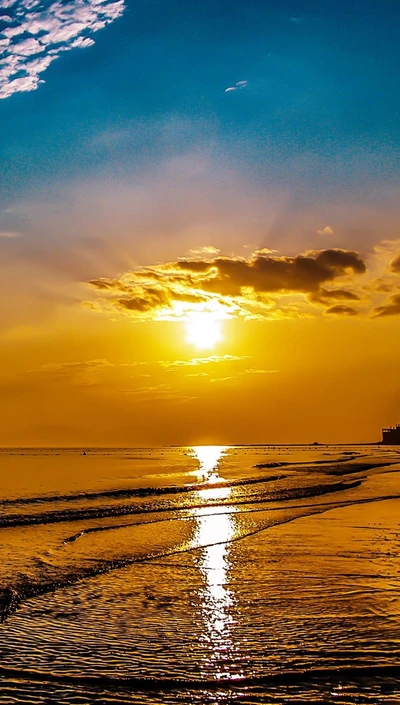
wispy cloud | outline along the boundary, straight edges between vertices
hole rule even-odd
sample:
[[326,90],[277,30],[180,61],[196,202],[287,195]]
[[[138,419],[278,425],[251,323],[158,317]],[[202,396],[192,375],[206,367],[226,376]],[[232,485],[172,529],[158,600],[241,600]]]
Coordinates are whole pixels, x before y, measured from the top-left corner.
[[193,396],[182,394],[172,389],[168,385],[162,384],[157,385],[145,386],[134,388],[127,388],[119,390],[120,393],[134,396],[136,402],[162,401],[166,401],[178,403],[183,403],[197,398]]
[[333,229],[329,226],[325,226],[325,227],[321,229],[317,229],[317,231],[316,232],[321,235],[333,235],[334,233]]
[[209,246],[204,246],[189,250],[188,253],[190,257],[205,257],[209,256],[211,257],[219,254],[220,250],[212,245],[207,245]]
[[209,364],[213,363],[232,362],[241,361],[246,359],[250,359],[249,356],[238,356],[227,354],[219,356],[215,355],[204,357],[192,358],[187,360],[159,361],[159,365],[166,368],[170,369],[183,367],[190,366],[197,366]]
[[113,363],[104,358],[78,361],[58,362],[50,362],[42,365],[39,368],[27,371],[28,374],[40,375],[44,375],[58,381],[63,380],[68,382],[76,380],[80,382],[83,380],[87,380],[91,383],[101,377],[108,373],[128,372],[147,363],[143,361],[136,361],[129,363]]
[[75,48],[84,48],[93,45],[92,34],[121,16],[125,7],[125,0],[73,0],[67,3],[60,0],[2,0],[0,18],[5,25],[0,34],[0,98],[7,98],[14,93],[35,90],[43,81],[40,77],[53,61],[65,51]]
[[254,375],[263,375],[274,374],[278,372],[278,370],[274,369],[261,369],[249,368],[239,373],[239,374],[244,375],[249,375],[247,374]]
[[79,361],[56,363],[47,363],[43,365],[40,369],[46,371],[67,371],[72,370],[79,371],[90,370],[114,366],[104,358],[100,359],[95,359],[83,361]]
[[81,361],[54,363],[47,363],[43,365],[37,370],[31,370],[32,373],[40,376],[44,374],[55,382],[60,383],[64,383],[81,386],[91,386],[97,384],[101,375],[108,368],[112,368],[114,365],[103,358],[96,359]]
[[248,83],[248,81],[246,80],[243,80],[236,82],[233,86],[229,86],[229,87],[225,89],[225,93],[233,92],[242,90],[247,87]]
[[212,383],[221,383],[229,381],[234,379],[236,378],[232,376],[228,376],[226,377],[214,378],[209,381]]

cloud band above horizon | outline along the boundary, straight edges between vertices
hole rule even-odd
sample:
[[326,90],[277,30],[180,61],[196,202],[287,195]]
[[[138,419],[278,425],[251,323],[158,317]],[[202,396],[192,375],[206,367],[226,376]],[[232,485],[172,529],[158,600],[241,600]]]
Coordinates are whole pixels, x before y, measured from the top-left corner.
[[[397,256],[387,270],[387,285],[382,289],[382,276],[377,281],[358,252],[350,250],[327,249],[303,253],[295,256],[283,256],[257,251],[249,258],[219,256],[212,258],[180,259],[175,262],[163,263],[145,267],[124,274],[118,278],[98,278],[88,282],[98,295],[97,300],[85,304],[95,309],[116,310],[138,319],[163,320],[182,319],[194,312],[210,312],[222,318],[238,317],[251,318],[279,318],[303,315],[315,315],[324,310],[326,314],[341,316],[354,316],[364,311],[356,306],[363,303],[371,317],[382,317],[399,313],[398,305]],[[380,281],[380,295],[378,289],[373,282]],[[390,297],[382,301],[382,291]],[[365,277],[369,278],[369,283],[365,284]]]

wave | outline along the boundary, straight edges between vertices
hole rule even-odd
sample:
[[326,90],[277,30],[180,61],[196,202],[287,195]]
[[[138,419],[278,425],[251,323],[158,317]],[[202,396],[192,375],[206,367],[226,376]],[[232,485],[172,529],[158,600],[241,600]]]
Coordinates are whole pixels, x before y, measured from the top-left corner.
[[[277,481],[285,478],[285,475],[275,475],[277,476],[262,477],[233,480],[223,480],[211,483],[206,481],[199,483],[195,483],[184,485],[176,485],[161,487],[154,486],[138,488],[129,488],[115,489],[93,492],[80,492],[73,494],[46,495],[11,499],[4,499],[0,500],[0,505],[24,505],[61,502],[68,502],[95,499],[113,499],[171,495],[182,494],[195,491],[200,491],[206,489],[214,489],[236,487],[256,484]],[[270,467],[275,467],[275,464],[271,464]]]
[[187,679],[132,677],[100,675],[96,676],[84,675],[77,675],[11,668],[0,666],[0,677],[9,679],[43,683],[53,683],[76,686],[83,686],[95,689],[112,689],[149,692],[193,690],[227,690],[249,688],[260,686],[285,685],[297,685],[315,683],[345,683],[362,682],[371,684],[371,678],[392,679],[397,682],[400,688],[400,667],[395,665],[366,663],[361,665],[327,667],[271,672],[261,676],[208,679],[199,678]]
[[325,466],[323,470],[325,474],[330,475],[341,476],[349,474],[353,474],[370,471],[370,470],[383,467],[387,467],[391,465],[395,464],[394,460],[393,462],[359,463],[354,463],[344,467],[342,466],[337,467],[336,464],[328,467]]
[[[118,505],[61,510],[34,514],[11,514],[0,517],[0,528],[16,527],[51,524],[119,516],[139,515],[143,514],[186,511],[206,507],[233,506],[246,504],[276,502],[313,497],[355,488],[361,484],[361,478],[350,482],[341,482],[278,490],[260,493],[255,497],[249,497],[234,500],[229,498],[223,501],[208,501],[204,500],[200,503],[194,503],[183,505],[168,503],[133,505]],[[223,484],[215,483],[206,487],[201,485],[202,490],[208,489],[212,490],[219,487],[227,487]],[[276,481],[282,479],[282,475],[264,480],[255,480],[259,483]]]
[[[339,459],[333,463],[331,460],[321,460],[313,462],[311,466],[309,463],[290,463],[285,461],[273,463],[260,463],[253,466],[258,469],[281,467],[290,467],[294,466],[301,469],[313,469],[314,465],[318,469],[323,465],[323,473],[330,475],[341,475],[352,474],[360,472],[365,472],[377,468],[391,466],[397,463],[397,461],[386,462],[388,461],[355,463],[351,462],[357,458],[355,457]],[[347,464],[344,468],[342,464]]]

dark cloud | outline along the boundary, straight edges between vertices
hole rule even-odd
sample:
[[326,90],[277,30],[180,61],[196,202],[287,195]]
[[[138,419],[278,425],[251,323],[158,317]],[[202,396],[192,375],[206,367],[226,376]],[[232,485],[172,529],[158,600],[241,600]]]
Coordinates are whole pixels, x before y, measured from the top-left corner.
[[310,300],[314,301],[318,301],[323,303],[328,301],[332,299],[335,300],[347,300],[356,301],[360,300],[360,296],[354,292],[347,289],[333,289],[329,290],[322,287],[317,293],[310,296]]
[[374,279],[366,285],[362,287],[364,291],[368,292],[377,293],[391,293],[393,290],[393,283],[390,281],[385,281],[383,277],[374,278]]
[[[207,301],[206,297],[200,293],[192,293],[186,290],[183,292],[171,289],[167,286],[163,287],[158,283],[163,278],[152,272],[151,274],[147,273],[147,278],[152,277],[154,286],[142,282],[138,287],[133,281],[130,285],[117,279],[99,279],[91,280],[88,284],[101,291],[118,293],[123,292],[127,295],[116,298],[113,302],[116,306],[129,311],[140,313],[144,313],[161,308],[170,307],[173,301],[180,301],[195,304]],[[143,277],[143,272],[139,272],[140,277]],[[136,278],[136,272],[133,276]]]
[[[314,302],[328,303],[332,300],[359,300],[359,295],[347,288],[327,288],[323,285],[334,283],[343,276],[363,274],[367,269],[358,252],[338,249],[326,249],[290,257],[278,256],[270,252],[255,252],[251,258],[217,256],[212,259],[181,259],[177,261],[146,267],[125,274],[120,278],[96,278],[89,283],[104,296],[103,303],[139,315],[156,315],[160,312],[172,312],[176,304],[189,305],[217,303],[226,307],[233,307],[237,314],[247,315],[252,308],[257,307],[257,315],[271,315],[271,308],[274,304],[274,298],[278,295],[303,294]],[[285,315],[284,306],[279,306],[279,312]]]
[[143,289],[143,295],[138,294],[125,298],[120,298],[115,301],[120,307],[131,311],[143,313],[155,309],[171,305],[170,304],[170,299],[167,292],[159,288],[158,289],[147,287]]
[[177,301],[181,301],[189,303],[193,303],[195,304],[205,302],[208,300],[207,297],[198,293],[190,293],[186,292],[182,293],[174,291],[169,292],[170,299]]
[[344,305],[342,305],[338,304],[327,309],[326,312],[327,314],[340,315],[349,316],[353,316],[358,315],[358,311],[355,309],[351,307]]
[[357,252],[337,249],[330,249],[299,255],[295,257],[281,257],[258,254],[250,260],[220,257],[210,260],[182,260],[177,263],[177,267],[196,273],[206,273],[210,275],[201,279],[199,286],[205,290],[230,296],[240,295],[242,288],[250,288],[257,292],[271,293],[280,292],[293,292],[310,293],[317,292],[322,284],[332,281],[349,272],[360,274],[366,271],[365,264]]
[[391,270],[396,273],[400,273],[400,252],[391,263]]
[[178,262],[175,266],[184,270],[188,270],[194,272],[204,272],[208,271],[214,267],[213,262],[216,260],[189,260],[183,259],[178,261]]
[[[89,284],[94,287],[100,290],[113,290],[126,291],[127,287],[124,285],[118,279],[112,278],[110,279],[101,278],[95,279],[90,281]],[[129,292],[129,286],[128,289]]]
[[400,294],[395,294],[390,297],[389,303],[379,306],[375,307],[372,312],[374,317],[383,317],[395,315],[400,315]]

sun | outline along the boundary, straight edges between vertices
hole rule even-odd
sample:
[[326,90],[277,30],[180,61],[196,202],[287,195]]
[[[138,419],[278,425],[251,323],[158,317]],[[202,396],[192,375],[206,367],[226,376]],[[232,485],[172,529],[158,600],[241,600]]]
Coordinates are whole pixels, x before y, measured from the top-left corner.
[[186,337],[188,342],[200,349],[212,349],[222,338],[222,330],[221,321],[209,313],[196,313],[190,315],[185,325],[186,329]]

